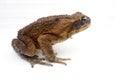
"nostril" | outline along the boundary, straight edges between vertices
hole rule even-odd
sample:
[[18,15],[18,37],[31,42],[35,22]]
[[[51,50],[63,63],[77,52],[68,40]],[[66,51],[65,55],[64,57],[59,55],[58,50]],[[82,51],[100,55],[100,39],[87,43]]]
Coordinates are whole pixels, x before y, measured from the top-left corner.
[[88,16],[88,20],[87,20],[89,24],[91,21],[91,20]]

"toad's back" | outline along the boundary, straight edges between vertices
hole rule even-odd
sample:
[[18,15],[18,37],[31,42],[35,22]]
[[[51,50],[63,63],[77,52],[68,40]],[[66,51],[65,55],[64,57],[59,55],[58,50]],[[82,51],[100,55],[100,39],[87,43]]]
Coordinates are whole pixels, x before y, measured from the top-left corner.
[[41,18],[34,22],[30,24],[23,28],[24,29],[19,30],[18,35],[30,35],[28,36],[32,35],[30,36],[43,34],[49,31],[54,27],[59,27],[54,25],[59,22],[60,19],[69,20],[67,19],[71,19],[73,18],[69,15],[57,15],[55,16],[50,16]]

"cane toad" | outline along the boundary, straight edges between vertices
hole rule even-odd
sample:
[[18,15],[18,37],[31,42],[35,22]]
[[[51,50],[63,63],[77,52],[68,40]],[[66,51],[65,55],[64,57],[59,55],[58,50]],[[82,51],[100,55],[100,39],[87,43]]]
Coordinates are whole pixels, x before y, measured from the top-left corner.
[[15,51],[23,58],[30,62],[33,68],[34,63],[35,64],[42,64],[52,66],[52,64],[48,63],[43,61],[44,59],[39,58],[36,53],[36,49],[41,49],[43,53],[44,57],[45,55],[45,60],[50,61],[48,62],[53,62],[57,63],[66,64],[66,63],[62,61],[69,60],[71,59],[67,58],[60,58],[56,57],[56,55],[53,50],[52,45],[66,40],[74,34],[78,33],[79,32],[84,30],[89,27],[90,23],[90,18],[80,12],[77,12],[71,15],[57,15],[45,17],[41,18],[34,22],[26,26],[20,30],[19,29],[17,38],[12,40],[12,45]]

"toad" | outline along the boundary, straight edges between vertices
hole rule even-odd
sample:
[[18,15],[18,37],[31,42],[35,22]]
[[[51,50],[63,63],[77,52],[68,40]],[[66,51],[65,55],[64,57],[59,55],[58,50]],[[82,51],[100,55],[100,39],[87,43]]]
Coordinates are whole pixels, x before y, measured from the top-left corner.
[[[65,60],[70,60],[70,58],[58,58],[53,50],[52,44],[53,45],[60,42],[64,41],[71,37],[73,35],[84,30],[89,27],[90,23],[90,18],[85,15],[84,14],[80,12],[77,12],[71,15],[57,15],[51,16],[40,18],[34,22],[26,26],[18,31],[18,35],[17,38],[12,40],[12,45],[14,50],[23,58],[30,62],[32,67],[35,65],[33,64],[42,64],[50,66],[52,66],[52,64],[51,63],[47,63],[50,62],[52,62],[64,64],[66,65]],[[41,58],[37,55],[36,50],[36,49],[40,49],[45,57],[46,58]],[[49,61],[47,62],[46,63],[44,60]]]

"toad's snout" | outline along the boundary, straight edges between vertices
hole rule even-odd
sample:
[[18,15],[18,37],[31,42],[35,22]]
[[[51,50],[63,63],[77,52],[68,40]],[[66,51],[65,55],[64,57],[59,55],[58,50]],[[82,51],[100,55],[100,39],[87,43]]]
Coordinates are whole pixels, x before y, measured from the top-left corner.
[[80,21],[80,24],[83,25],[89,24],[91,21],[91,19],[89,17],[85,16],[83,16]]

